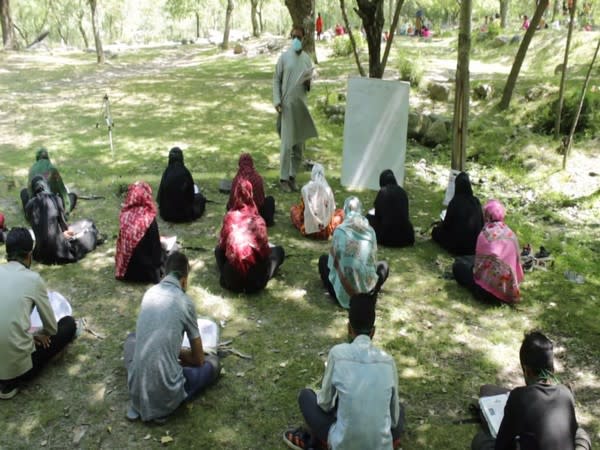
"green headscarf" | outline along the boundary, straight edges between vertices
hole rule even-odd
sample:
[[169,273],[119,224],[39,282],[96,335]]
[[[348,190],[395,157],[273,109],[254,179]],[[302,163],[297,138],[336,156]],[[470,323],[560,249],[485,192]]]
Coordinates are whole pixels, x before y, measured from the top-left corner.
[[32,182],[36,176],[42,176],[47,182],[51,192],[58,195],[62,198],[66,214],[71,210],[71,205],[67,190],[63,182],[58,170],[50,161],[47,149],[41,146],[36,152],[36,161],[30,169],[28,180],[28,190],[31,197],[33,195]]

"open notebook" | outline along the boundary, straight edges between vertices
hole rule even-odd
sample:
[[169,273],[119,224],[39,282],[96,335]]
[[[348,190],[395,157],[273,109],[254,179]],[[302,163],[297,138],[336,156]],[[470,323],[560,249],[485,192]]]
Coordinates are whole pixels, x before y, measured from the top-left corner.
[[501,423],[503,418],[505,406],[509,395],[508,393],[498,395],[482,397],[479,400],[479,404],[483,415],[488,425],[492,437],[496,438]]
[[[207,318],[199,317],[197,321],[202,341],[203,349],[205,353],[216,353],[218,347],[220,331],[217,323]],[[190,347],[189,339],[186,332],[183,337],[182,347]]]
[[[66,316],[72,315],[72,308],[68,300],[58,292],[54,291],[48,291],[48,298],[57,322],[61,319]],[[34,307],[31,314],[30,319],[31,327],[29,331],[33,333],[43,328],[43,325],[38,311],[36,307]]]

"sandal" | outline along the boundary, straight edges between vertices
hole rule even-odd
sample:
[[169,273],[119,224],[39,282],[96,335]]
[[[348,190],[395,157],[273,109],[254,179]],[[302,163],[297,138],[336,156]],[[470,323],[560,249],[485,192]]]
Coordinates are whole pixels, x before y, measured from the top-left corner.
[[305,431],[301,428],[297,428],[295,429],[291,429],[283,433],[283,440],[287,446],[293,449],[300,450],[308,450],[310,445],[311,438],[310,434]]

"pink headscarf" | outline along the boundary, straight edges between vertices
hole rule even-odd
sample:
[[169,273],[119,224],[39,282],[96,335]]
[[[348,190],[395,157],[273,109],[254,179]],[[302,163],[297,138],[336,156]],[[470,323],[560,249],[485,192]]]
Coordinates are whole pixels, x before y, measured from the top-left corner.
[[486,223],[478,237],[476,247],[475,264],[473,270],[475,282],[480,286],[502,301],[509,303],[516,303],[520,301],[519,283],[523,280],[523,271],[520,263],[519,252],[519,246],[517,238],[513,231],[504,223],[505,210],[502,204],[497,200],[491,200],[484,206],[484,216]]

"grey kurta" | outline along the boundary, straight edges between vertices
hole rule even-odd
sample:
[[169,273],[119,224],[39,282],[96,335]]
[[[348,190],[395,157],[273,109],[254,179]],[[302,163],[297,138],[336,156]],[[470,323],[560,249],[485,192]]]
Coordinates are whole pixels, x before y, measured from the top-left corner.
[[281,145],[280,149],[282,156],[282,173],[286,172],[283,166],[290,163],[289,158],[293,146],[303,144],[305,140],[318,136],[317,131],[307,105],[305,84],[301,81],[303,72],[312,67],[312,62],[309,55],[303,51],[299,54],[290,48],[280,56],[277,63],[273,83],[273,106],[281,105],[282,109],[281,124]]

